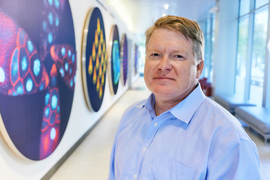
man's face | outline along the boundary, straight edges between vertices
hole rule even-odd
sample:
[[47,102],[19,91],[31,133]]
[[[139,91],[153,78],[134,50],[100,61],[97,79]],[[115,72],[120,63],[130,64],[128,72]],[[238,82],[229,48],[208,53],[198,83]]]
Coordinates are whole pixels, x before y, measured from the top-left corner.
[[193,53],[193,45],[191,39],[187,40],[185,36],[182,33],[165,29],[156,29],[153,33],[149,40],[148,46],[146,52],[146,59],[144,72],[144,76],[145,82],[149,90],[154,93],[155,97],[160,100],[180,102],[194,89],[197,82],[203,69],[203,61],[197,65]]

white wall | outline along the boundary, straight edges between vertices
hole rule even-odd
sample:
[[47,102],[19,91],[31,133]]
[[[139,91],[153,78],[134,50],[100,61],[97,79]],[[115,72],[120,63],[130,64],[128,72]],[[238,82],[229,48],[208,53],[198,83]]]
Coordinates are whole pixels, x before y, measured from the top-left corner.
[[[111,29],[114,24],[118,25],[120,39],[123,33],[127,33],[127,36],[133,43],[128,45],[134,49],[134,44],[136,40],[135,36],[128,31],[125,24],[116,17],[114,19],[109,13],[115,14],[103,2],[103,5],[109,10],[107,11],[95,0],[69,0],[70,5],[72,12],[75,31],[77,54],[77,76],[73,104],[68,124],[64,135],[59,145],[53,153],[46,159],[39,161],[34,161],[26,159],[23,159],[14,154],[5,142],[2,136],[0,136],[0,167],[1,171],[0,175],[0,179],[41,179],[55,164],[83,135],[88,129],[92,127],[105,112],[119,99],[128,88],[128,84],[135,81],[138,77],[138,75],[134,76],[134,72],[129,71],[130,75],[127,84],[125,88],[121,82],[119,84],[117,95],[113,95],[110,91],[108,73],[107,73],[104,99],[101,108],[98,113],[91,112],[87,107],[84,96],[81,72],[81,56],[82,38],[85,20],[90,9],[91,8],[96,7],[100,8],[103,17],[105,28],[107,47]],[[134,62],[134,50],[133,50],[129,60],[130,67]]]

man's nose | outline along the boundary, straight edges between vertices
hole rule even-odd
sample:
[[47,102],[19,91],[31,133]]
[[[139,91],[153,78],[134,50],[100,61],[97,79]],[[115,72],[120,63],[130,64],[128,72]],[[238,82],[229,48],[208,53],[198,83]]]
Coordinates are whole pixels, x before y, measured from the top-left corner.
[[159,65],[159,69],[164,71],[165,70],[171,70],[172,69],[172,65],[169,57],[167,56],[163,56],[163,57],[160,62]]

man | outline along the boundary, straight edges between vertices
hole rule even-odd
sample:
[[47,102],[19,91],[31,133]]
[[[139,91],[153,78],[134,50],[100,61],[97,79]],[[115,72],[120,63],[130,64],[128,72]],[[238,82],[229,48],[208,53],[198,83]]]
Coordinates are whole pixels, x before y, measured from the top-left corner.
[[148,99],[134,104],[126,110],[119,125],[112,151],[110,165],[109,180],[119,179],[124,180],[128,179],[157,180],[177,180],[188,179],[201,180],[205,179],[214,180],[247,180],[260,180],[259,165],[260,165],[256,146],[248,136],[237,119],[209,98],[205,97],[198,82],[204,66],[203,55],[203,35],[197,23],[182,17],[166,16],[157,20],[154,25],[146,31],[146,58],[144,76],[146,85],[152,93]]

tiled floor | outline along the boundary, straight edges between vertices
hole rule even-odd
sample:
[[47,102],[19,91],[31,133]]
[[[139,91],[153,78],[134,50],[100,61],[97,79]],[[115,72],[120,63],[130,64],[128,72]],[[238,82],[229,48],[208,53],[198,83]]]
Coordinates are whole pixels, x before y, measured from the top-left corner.
[[261,168],[260,166],[262,180],[270,180],[270,140],[265,146],[264,141],[264,139],[259,135],[251,129],[252,130],[246,129],[246,131],[252,140],[253,140],[257,147],[259,153]]
[[[51,180],[71,180],[75,179],[86,180],[106,180],[108,175],[108,169],[111,149],[119,121],[120,121],[121,115],[128,106],[135,102],[148,97],[150,93],[143,82],[143,78],[139,78],[133,85],[132,89],[127,91],[119,100],[103,117],[99,123],[88,136],[58,170],[52,177]],[[246,130],[249,135],[253,140],[256,144],[258,149],[261,163],[261,168],[262,180],[270,180],[270,142],[265,146],[264,141],[261,137],[251,130]]]

